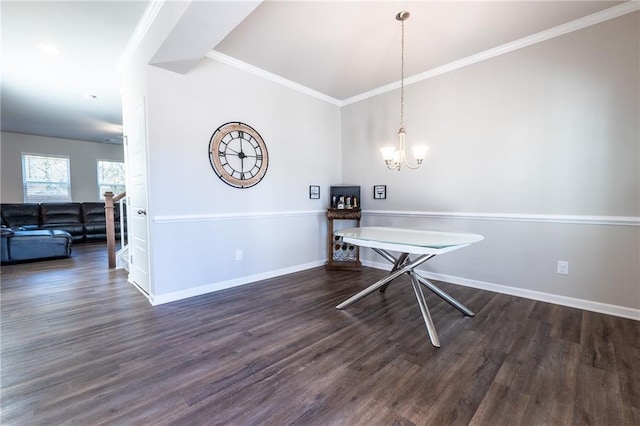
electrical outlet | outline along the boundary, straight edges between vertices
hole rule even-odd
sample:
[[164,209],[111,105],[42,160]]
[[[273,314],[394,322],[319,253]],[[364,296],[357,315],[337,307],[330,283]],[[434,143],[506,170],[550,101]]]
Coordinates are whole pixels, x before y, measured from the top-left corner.
[[235,253],[235,257],[236,261],[242,261],[243,259],[243,250],[241,249],[236,249]]
[[558,261],[557,264],[557,273],[559,274],[568,275],[569,273],[569,263],[566,261]]

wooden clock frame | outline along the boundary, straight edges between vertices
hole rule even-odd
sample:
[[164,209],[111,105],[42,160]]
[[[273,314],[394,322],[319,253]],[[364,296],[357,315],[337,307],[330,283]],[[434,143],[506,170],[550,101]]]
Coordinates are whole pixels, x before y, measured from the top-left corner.
[[222,125],[212,135],[209,145],[209,161],[216,175],[224,182],[232,187],[244,189],[254,186],[264,178],[268,167],[269,157],[267,148],[263,139],[257,131],[247,124],[239,122],[230,122]]

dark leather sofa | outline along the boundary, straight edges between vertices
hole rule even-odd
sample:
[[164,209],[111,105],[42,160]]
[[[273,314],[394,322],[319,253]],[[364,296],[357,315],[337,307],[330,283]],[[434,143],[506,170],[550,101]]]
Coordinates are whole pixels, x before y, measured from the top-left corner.
[[[67,257],[71,254],[71,244],[85,242],[106,240],[106,222],[104,202],[87,202],[83,203],[18,203],[12,204],[6,203],[0,204],[0,215],[2,220],[1,263],[7,263],[48,258]],[[114,209],[114,218],[116,234],[116,238],[120,238],[120,209],[118,205]],[[126,232],[126,221],[124,232]]]
[[[63,230],[68,232],[72,237],[74,243],[89,241],[106,241],[106,222],[104,202],[72,202],[70,203],[18,203],[12,204],[6,203],[0,204],[0,213],[3,225],[14,230]],[[114,210],[116,237],[120,237],[120,209],[117,205]]]
[[[82,219],[82,205],[79,203],[44,203],[40,205],[40,216],[39,229],[50,230],[54,229],[67,231],[72,237],[74,242],[79,242],[85,240],[85,231]],[[2,210],[4,215],[4,207]]]
[[[84,241],[106,241],[107,235],[104,202],[84,202],[82,205],[82,215],[84,230]],[[116,238],[120,238],[120,209],[117,204],[114,208],[114,220],[115,224]],[[124,225],[126,230],[126,208],[123,210],[125,217]]]

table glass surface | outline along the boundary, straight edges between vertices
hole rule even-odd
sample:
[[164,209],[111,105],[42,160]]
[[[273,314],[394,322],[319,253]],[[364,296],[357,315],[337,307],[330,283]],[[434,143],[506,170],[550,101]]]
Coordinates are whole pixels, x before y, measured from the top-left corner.
[[439,249],[455,246],[466,245],[483,240],[483,236],[478,234],[464,233],[458,233],[424,230],[383,227],[360,227],[358,228],[350,228],[337,231],[336,235],[364,241],[369,241],[383,243]]

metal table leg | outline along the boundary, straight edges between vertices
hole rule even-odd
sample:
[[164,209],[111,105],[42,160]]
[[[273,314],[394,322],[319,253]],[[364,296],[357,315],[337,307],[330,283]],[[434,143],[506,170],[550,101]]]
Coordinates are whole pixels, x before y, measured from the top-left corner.
[[417,280],[428,288],[437,295],[467,316],[475,316],[474,312],[447,293],[442,290],[426,279],[418,274],[414,272]]
[[[464,305],[419,274],[414,271],[412,271],[416,276],[419,281],[437,295],[457,309],[466,316],[475,316],[474,312]],[[373,248],[373,250],[388,261],[394,264],[392,271],[394,271],[404,262],[410,262],[409,253],[403,253],[397,258],[386,251],[378,248]],[[380,292],[384,292],[391,282],[389,281],[380,288]]]
[[[387,259],[391,261],[394,265],[391,272],[395,271],[403,266],[405,263],[410,261],[408,253],[403,253],[396,259],[388,253],[383,250],[373,249]],[[391,280],[384,285],[380,289],[380,293],[384,293],[389,285],[391,284]]]
[[370,286],[336,306],[337,309],[344,309],[350,305],[379,289],[383,293],[394,279],[406,273],[410,276],[413,289],[424,320],[431,343],[436,347],[440,347],[440,342],[423,293],[420,284],[422,284],[465,315],[470,316],[475,316],[474,312],[451,296],[414,271],[415,268],[435,256],[434,254],[428,255],[422,255],[412,262],[409,253],[403,253],[396,258],[385,250],[373,248],[374,251],[391,263],[393,263],[393,267],[387,276],[379,280]]
[[412,286],[418,302],[427,330],[432,345],[436,347],[440,347],[440,342],[434,325],[424,297],[424,295],[420,286],[417,278],[413,272],[410,272],[409,274],[411,278]]
[[422,255],[414,261],[405,264],[401,268],[391,272],[385,277],[343,302],[336,306],[337,309],[343,309],[370,294],[389,282],[403,274],[406,273],[435,256],[436,255],[430,254],[428,255]]

